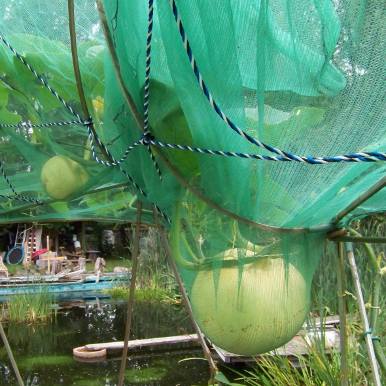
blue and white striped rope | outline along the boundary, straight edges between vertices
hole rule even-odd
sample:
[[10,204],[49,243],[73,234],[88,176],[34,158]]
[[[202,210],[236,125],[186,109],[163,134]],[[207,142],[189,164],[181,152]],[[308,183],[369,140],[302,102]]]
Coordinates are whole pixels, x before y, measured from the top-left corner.
[[[36,71],[34,67],[29,64],[24,58],[24,57],[17,52],[14,48],[4,37],[0,32],[0,41],[4,43],[11,51],[22,64],[27,67],[32,74],[47,88],[54,97],[56,97],[69,112],[76,117],[79,124],[85,125],[89,130],[93,126],[93,122],[91,117],[85,122],[78,113],[66,102],[62,96],[60,96],[58,92],[50,86],[48,82]],[[110,154],[106,146],[101,142],[99,138],[95,138],[98,145],[101,149],[102,148],[106,153],[108,157]]]
[[118,166],[127,159],[128,156],[131,151],[132,150],[139,145],[142,145],[142,140],[137,141],[127,147],[124,153],[120,159],[118,160],[114,158],[111,153],[107,150],[109,155],[112,160],[112,162],[106,161],[98,157],[95,146],[95,142],[93,141],[98,141],[104,145],[100,139],[95,137],[91,129],[89,127],[88,130],[88,136],[92,154],[94,160],[98,163],[104,165],[102,166],[110,167],[114,167]]
[[[144,112],[144,123],[143,121],[144,129],[144,135],[150,134],[149,119],[149,114],[150,92],[150,82],[151,60],[151,48],[154,14],[154,7],[153,0],[148,0],[148,26],[146,44],[146,54],[145,71],[144,94],[143,106]],[[149,144],[147,148],[151,159],[155,169],[161,181],[162,179],[162,173]]]
[[41,205],[42,203],[41,201],[22,195],[19,194],[15,195],[6,195],[0,194],[0,197],[8,200],[25,202],[28,203],[32,203],[37,205]]
[[87,125],[87,122],[79,122],[78,120],[75,120],[71,121],[60,121],[54,122],[40,123],[34,124],[29,121],[22,121],[16,124],[6,124],[0,123],[0,128],[45,128],[57,126],[79,125]]
[[[149,197],[146,193],[136,182],[119,164],[125,160],[132,149],[143,142],[142,141],[135,143],[127,148],[124,154],[120,160],[115,160],[106,145],[102,142],[98,136],[94,136],[91,127],[93,123],[91,116],[87,121],[83,121],[81,117],[48,83],[11,45],[0,32],[0,41],[6,45],[22,64],[26,66],[33,74],[51,93],[54,96],[58,99],[69,112],[77,118],[77,123],[87,127],[88,135],[92,152],[92,156],[97,163],[101,163],[105,166],[117,166],[130,182],[144,197]],[[18,200],[40,203],[40,201],[28,198],[18,194],[9,180],[1,164],[0,165],[0,171]],[[98,157],[95,149],[94,140],[95,140],[99,147],[103,148],[112,161],[112,162],[102,160]],[[154,202],[153,205],[156,209],[169,224],[171,221],[170,219]],[[50,125],[48,123],[41,125]],[[74,124],[73,120],[71,124]]]
[[376,162],[381,160],[386,161],[386,153],[375,153],[371,152],[347,154],[342,156],[320,157],[302,157],[301,161],[297,159],[293,160],[283,156],[271,156],[247,153],[236,152],[230,151],[214,150],[186,145],[184,145],[165,143],[151,138],[145,140],[151,145],[163,148],[176,149],[178,150],[194,152],[202,154],[216,155],[226,157],[232,157],[250,159],[272,161],[280,161],[289,162],[293,161],[297,162],[303,162],[311,164],[322,164],[342,162]]
[[[147,194],[135,181],[125,170],[120,167],[122,166],[118,166],[120,170],[127,178],[140,193],[146,198],[148,198],[148,196]],[[171,221],[171,220],[168,215],[164,212],[163,212],[161,208],[154,203],[152,203],[153,206],[170,225]]]
[[[99,158],[97,154],[95,149],[94,138],[93,132],[88,128],[88,135],[91,149],[93,158],[96,162],[101,164],[107,167],[118,167],[120,171],[128,180],[140,194],[146,198],[148,198],[148,194],[143,190],[129,173],[125,170],[124,170],[120,164],[126,159],[131,150],[140,145],[144,145],[148,147],[150,145],[145,145],[144,140],[144,136],[137,141],[132,144],[128,146],[124,154],[120,160],[116,160],[109,152],[110,157],[114,160],[112,163],[103,160]],[[166,221],[167,221],[170,225],[171,221],[167,214],[159,207],[155,203],[151,203],[154,207]]]
[[12,191],[13,195],[0,195],[1,197],[25,202],[32,203],[39,205],[42,203],[38,200],[33,198],[28,197],[18,193],[17,192],[15,188],[9,179],[9,178],[6,173],[4,167],[4,162],[0,160],[0,173],[2,174],[3,178],[11,191]]
[[154,13],[153,0],[148,0],[148,25],[146,43],[146,51],[145,72],[144,93],[143,104],[144,114],[144,118],[143,127],[146,135],[149,131],[149,108],[150,86],[150,82],[151,60],[151,47],[153,24],[153,17]]
[[22,64],[28,68],[30,72],[32,72],[37,79],[50,91],[52,95],[56,97],[69,112],[76,117],[79,123],[83,123],[82,119],[78,113],[59,95],[57,91],[53,89],[43,77],[24,59],[24,57],[19,54],[4,37],[0,32],[0,39],[11,51]]
[[178,10],[175,0],[169,0],[172,10],[182,41],[185,50],[194,74],[199,86],[212,108],[217,114],[232,130],[251,143],[257,146],[265,149],[282,157],[285,157],[293,161],[315,164],[323,164],[331,162],[369,162],[384,161],[386,160],[385,153],[375,152],[364,152],[345,155],[340,155],[332,157],[324,157],[302,156],[290,153],[270,145],[266,144],[251,136],[240,128],[226,115],[215,100],[212,94],[208,88],[203,78],[196,60],[193,53]]

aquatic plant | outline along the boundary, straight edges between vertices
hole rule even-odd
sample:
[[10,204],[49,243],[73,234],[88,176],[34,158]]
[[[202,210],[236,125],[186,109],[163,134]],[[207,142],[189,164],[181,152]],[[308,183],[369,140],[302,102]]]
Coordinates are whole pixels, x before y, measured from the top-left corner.
[[62,355],[54,355],[37,355],[26,357],[19,361],[20,366],[27,368],[32,368],[52,366],[65,366],[74,364],[74,360],[72,356]]
[[53,296],[47,291],[43,291],[35,294],[24,294],[16,295],[10,300],[3,304],[1,316],[2,320],[6,320],[12,322],[26,322],[31,323],[50,319],[54,316],[53,301]]
[[110,295],[113,299],[125,299],[128,297],[129,289],[127,286],[115,286],[117,287],[110,288],[103,290],[103,293]]
[[[143,288],[137,288],[135,292],[135,300],[138,302],[160,302],[168,304],[180,304],[181,300],[179,296],[174,292],[169,291],[168,289],[156,287],[147,287]],[[118,286],[112,288],[106,289],[102,292],[109,295],[114,299],[127,299],[129,294],[129,288],[126,286]]]
[[165,377],[167,373],[167,369],[158,366],[156,367],[152,367],[132,368],[126,369],[125,374],[125,378],[128,382],[136,384],[142,384],[145,382],[149,382],[160,381]]

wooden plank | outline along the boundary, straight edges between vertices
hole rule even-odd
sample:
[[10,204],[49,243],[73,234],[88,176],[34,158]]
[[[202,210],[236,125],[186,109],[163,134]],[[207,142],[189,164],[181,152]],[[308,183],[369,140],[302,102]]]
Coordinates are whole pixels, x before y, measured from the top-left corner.
[[[298,361],[296,357],[309,354],[309,349],[305,338],[308,334],[308,341],[312,340],[312,334],[316,335],[320,334],[320,327],[321,323],[319,318],[314,318],[309,325],[305,324],[300,332],[289,342],[285,345],[263,355],[278,355],[288,357],[295,366]],[[161,348],[162,346],[184,344],[193,344],[198,345],[199,343],[197,334],[185,335],[144,339],[129,341],[129,349],[134,350],[144,348]],[[326,351],[331,350],[339,350],[339,332],[334,327],[339,324],[339,317],[334,315],[324,318],[322,322],[328,336],[329,342],[326,346]],[[230,353],[220,348],[213,344],[211,346],[217,357],[225,363],[255,362],[261,356],[249,357]],[[95,351],[105,349],[108,351],[118,351],[123,349],[123,341],[91,344],[86,345],[85,348],[90,351]],[[307,331],[310,327],[314,327],[313,331]]]
[[[128,349],[138,349],[148,347],[154,347],[166,345],[175,345],[180,344],[193,343],[198,344],[198,338],[197,334],[190,334],[186,335],[163,337],[146,339],[142,339],[129,341]],[[96,351],[104,349],[108,350],[123,350],[124,341],[118,341],[116,342],[112,342],[92,344],[85,345],[85,348],[90,351]]]
[[[286,344],[263,355],[284,356],[294,360],[295,364],[297,363],[297,357],[309,354],[309,346],[306,340],[307,335],[299,334]],[[225,363],[255,362],[262,355],[258,355],[254,357],[238,355],[236,354],[230,353],[213,344],[212,345],[213,349],[221,360]],[[335,329],[331,329],[324,332],[328,333],[327,340],[325,347],[326,351],[334,350],[335,351],[339,351],[339,332]],[[309,334],[309,344],[312,338]]]

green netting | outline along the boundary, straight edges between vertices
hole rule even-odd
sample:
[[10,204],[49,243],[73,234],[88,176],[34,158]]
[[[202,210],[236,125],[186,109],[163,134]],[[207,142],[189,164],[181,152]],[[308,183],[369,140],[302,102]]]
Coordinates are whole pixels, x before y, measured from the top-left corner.
[[[337,214],[385,176],[385,162],[329,163],[322,166],[296,162],[277,162],[215,156],[172,149],[152,150],[164,177],[161,182],[146,147],[137,146],[120,167],[133,178],[146,195],[140,194],[118,167],[108,168],[95,162],[86,126],[73,124],[43,128],[5,128],[5,124],[69,121],[75,119],[3,43],[0,47],[0,85],[1,161],[17,193],[41,200],[42,206],[3,197],[14,194],[4,179],[0,180],[0,222],[84,218],[131,220],[135,212],[132,204],[136,195],[150,207],[155,203],[172,219],[171,236],[172,249],[191,299],[198,324],[213,342],[235,353],[254,354],[272,349],[289,340],[301,326],[307,314],[312,276],[321,256],[326,232],[336,226],[331,223]],[[294,154],[318,157],[340,155],[357,152],[386,152],[384,118],[384,76],[385,23],[381,1],[242,0],[176,1],[176,5],[198,67],[213,98],[229,118],[254,138]],[[93,1],[75,1],[76,27],[80,68],[87,101],[98,135],[117,160],[122,156],[127,146],[140,139],[142,135],[121,88],[127,88],[140,115],[143,111],[148,10],[146,1],[104,1],[108,40],[105,36]],[[151,57],[149,118],[152,135],[161,142],[194,146],[208,149],[270,155],[268,151],[254,146],[230,129],[208,101],[197,81],[168,1],[155,1]],[[72,64],[66,1],[9,1],[1,0],[0,33],[78,113],[81,109]],[[381,191],[344,219],[340,225],[344,225],[355,215],[386,210],[385,192]]]

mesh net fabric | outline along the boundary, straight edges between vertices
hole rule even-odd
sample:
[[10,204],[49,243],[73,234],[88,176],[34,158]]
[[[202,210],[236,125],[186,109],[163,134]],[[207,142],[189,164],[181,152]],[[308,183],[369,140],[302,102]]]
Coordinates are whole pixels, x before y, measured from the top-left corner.
[[[38,206],[4,198],[0,199],[1,222],[33,220],[90,218],[128,221],[134,217],[133,203],[137,195],[150,206],[155,203],[172,218],[171,243],[199,325],[213,342],[231,351],[252,354],[269,350],[289,340],[301,325],[307,313],[312,276],[323,252],[323,241],[335,215],[385,175],[385,163],[335,163],[316,165],[293,162],[273,162],[221,157],[169,149],[153,151],[164,175],[161,182],[144,145],[133,149],[122,166],[148,195],[143,198],[118,168],[106,168],[93,160],[86,128],[80,124],[49,128],[1,128],[1,160],[17,192],[41,200],[43,205]],[[325,156],[367,151],[385,151],[383,57],[385,25],[381,1],[242,0],[175,1],[191,48],[203,78],[216,102],[231,120],[253,137],[278,148],[302,155]],[[98,134],[116,158],[120,158],[127,146],[141,137],[116,76],[116,64],[120,67],[122,78],[138,110],[142,114],[145,77],[145,56],[148,22],[147,2],[105,1],[104,6],[113,49],[118,62],[110,54],[93,1],[75,1],[76,25],[80,66],[87,101]],[[230,129],[214,110],[199,86],[184,48],[169,1],[155,1],[150,80],[150,127],[155,138],[164,142],[265,155],[270,153],[249,143]],[[72,66],[68,27],[67,2],[25,1],[0,1],[0,32],[76,111],[81,112]],[[75,118],[34,77],[3,44],[0,48],[0,123],[68,121]],[[62,156],[62,178],[71,188],[55,185],[55,193],[45,185],[42,170],[47,161],[58,155]],[[344,219],[342,226],[355,215],[385,210],[385,193],[381,191]],[[9,187],[1,178],[0,194],[11,195]]]
[[[80,124],[42,128],[30,128],[26,126],[18,128],[1,127],[1,161],[8,176],[17,193],[27,197],[39,199],[44,205],[25,202],[14,197],[0,199],[1,223],[47,220],[75,220],[90,219],[114,221],[127,221],[135,216],[134,195],[127,188],[127,178],[115,168],[104,168],[93,160],[86,128]],[[71,56],[67,5],[66,1],[51,2],[34,0],[30,1],[1,1],[0,32],[7,40],[48,83],[76,112],[81,113]],[[0,44],[1,79],[0,84],[0,124],[13,125],[23,121],[35,124],[51,122],[65,122],[77,120],[47,88],[21,63],[5,45]],[[77,1],[75,9],[79,59],[86,98],[100,137],[117,153],[122,152],[125,144],[126,128],[122,127],[118,132],[114,126],[107,130],[103,124],[105,89],[104,81],[105,47],[99,24],[94,1]],[[45,172],[55,179],[48,189],[44,184],[43,167],[49,160],[53,160]],[[7,183],[2,179],[0,183],[0,194],[8,197],[12,193]],[[148,222],[152,217],[150,211],[143,219]],[[63,162],[57,159],[52,159],[57,155],[65,157]],[[79,176],[80,170],[85,177],[82,182]]]

